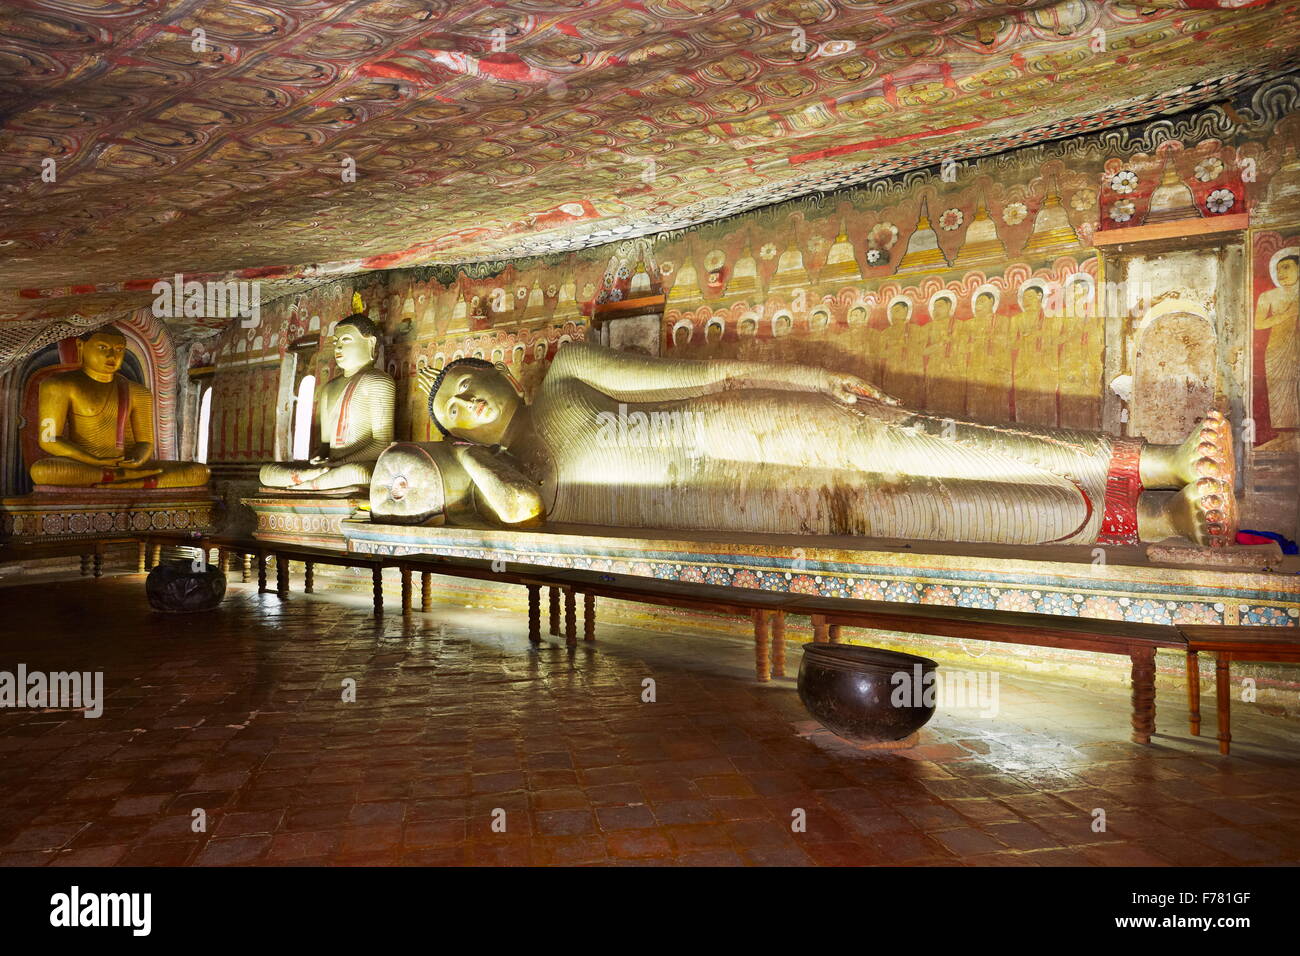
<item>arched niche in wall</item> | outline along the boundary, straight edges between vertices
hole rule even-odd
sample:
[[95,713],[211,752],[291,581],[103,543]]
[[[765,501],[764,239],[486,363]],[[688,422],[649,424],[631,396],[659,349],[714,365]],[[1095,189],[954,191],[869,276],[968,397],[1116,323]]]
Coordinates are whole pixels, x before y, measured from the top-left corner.
[[[140,310],[111,324],[124,334],[127,340],[127,350],[121,372],[127,379],[149,387],[153,397],[155,426],[155,456],[165,460],[176,459],[176,413],[178,373],[173,343],[164,325],[146,310]],[[7,493],[24,494],[32,490],[28,469],[32,461],[43,456],[37,443],[37,432],[30,424],[35,421],[39,384],[51,374],[79,367],[79,339],[69,338],[40,349],[25,360],[13,377],[18,414],[9,419],[9,433],[4,436],[4,485]]]
[[1130,434],[1143,437],[1154,443],[1181,444],[1197,420],[1214,407],[1217,382],[1216,365],[1217,342],[1213,319],[1194,303],[1168,298],[1152,307],[1137,324],[1133,334],[1133,391],[1130,408]]

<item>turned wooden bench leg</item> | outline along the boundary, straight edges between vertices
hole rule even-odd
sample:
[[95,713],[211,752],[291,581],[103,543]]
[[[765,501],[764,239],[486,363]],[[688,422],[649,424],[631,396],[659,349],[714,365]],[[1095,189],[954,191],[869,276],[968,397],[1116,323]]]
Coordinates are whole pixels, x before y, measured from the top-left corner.
[[560,636],[560,589],[553,586],[549,588],[549,633],[554,636]]
[[257,566],[258,592],[262,593],[266,592],[267,576],[267,570],[266,566],[267,556],[265,552],[259,551],[256,556]]
[[432,572],[421,572],[421,608],[423,612],[430,612],[432,609]]
[[1200,681],[1198,651],[1188,650],[1186,660],[1186,676],[1188,699],[1189,721],[1189,733],[1194,736],[1199,736],[1201,720],[1200,713]]
[[528,633],[529,641],[535,645],[541,643],[540,612],[540,585],[526,585],[528,593]]
[[838,624],[831,624],[828,629],[829,644],[837,644],[841,643],[841,630],[842,626]]
[[828,627],[826,617],[822,615],[812,615],[811,620],[813,631],[813,639],[815,643],[828,643]]
[[314,562],[304,562],[304,592],[309,594],[314,593]]
[[402,567],[400,570],[401,592],[401,608],[403,614],[409,614],[412,610],[412,573],[409,567]]
[[772,612],[771,629],[771,672],[773,677],[785,677],[785,617],[783,611]]
[[768,681],[770,677],[769,666],[769,643],[768,612],[756,609],[753,613],[756,678],[760,681]]
[[276,588],[278,596],[282,598],[287,598],[290,590],[289,567],[289,561],[281,554],[275,554],[276,572]]
[[147,547],[144,541],[138,542],[138,557],[137,572],[142,574],[147,572]]
[[242,556],[242,582],[247,583],[251,580],[252,574],[252,562],[253,558],[252,554],[245,552]]
[[103,572],[103,555],[101,550],[97,549],[92,556],[92,574],[94,578],[98,578],[102,576]]
[[1149,744],[1151,736],[1155,731],[1155,647],[1133,648],[1130,653],[1132,664],[1131,675],[1132,729],[1131,739],[1138,744]]
[[571,589],[567,589],[564,594],[565,602],[565,635],[566,645],[571,647],[576,646],[577,640],[576,611],[576,593]]
[[1223,756],[1230,753],[1231,688],[1230,665],[1230,656],[1227,652],[1219,651],[1216,655],[1216,690],[1219,751]]
[[89,576],[91,563],[91,552],[80,554],[80,576]]
[[596,595],[587,591],[584,595],[584,642],[596,642]]
[[157,566],[161,561],[162,546],[161,543],[157,545],[151,545],[150,550],[150,559],[149,563],[151,568]]
[[384,612],[383,591],[382,567],[377,566],[372,568],[372,587],[373,613],[375,617],[382,617]]

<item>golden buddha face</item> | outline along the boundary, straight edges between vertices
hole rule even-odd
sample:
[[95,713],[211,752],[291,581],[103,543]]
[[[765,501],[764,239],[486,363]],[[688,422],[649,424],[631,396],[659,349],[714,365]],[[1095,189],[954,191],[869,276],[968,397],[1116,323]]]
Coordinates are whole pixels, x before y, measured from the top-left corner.
[[974,305],[974,315],[980,318],[986,319],[991,317],[993,311],[994,299],[992,295],[987,293],[982,293],[976,297]]
[[436,418],[454,437],[486,444],[498,444],[522,401],[508,380],[494,369],[459,364],[448,371],[431,402],[431,408]]
[[100,381],[110,381],[122,366],[126,350],[126,338],[114,330],[106,330],[92,335],[82,343],[81,358],[82,368],[90,377]]
[[335,362],[348,376],[373,362],[378,341],[373,337],[368,337],[354,324],[341,322],[336,327],[332,339]]
[[1041,288],[1037,286],[1029,286],[1024,289],[1023,296],[1023,307],[1026,312],[1035,313],[1041,310],[1044,296]]
[[946,298],[940,298],[935,300],[932,310],[932,316],[935,321],[940,322],[946,321],[951,317],[952,311],[952,303]]

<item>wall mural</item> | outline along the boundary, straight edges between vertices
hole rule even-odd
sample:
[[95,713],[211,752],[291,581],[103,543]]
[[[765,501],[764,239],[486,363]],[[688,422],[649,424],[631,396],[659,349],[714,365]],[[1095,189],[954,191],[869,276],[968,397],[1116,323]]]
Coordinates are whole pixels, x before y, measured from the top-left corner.
[[[214,462],[270,461],[275,448],[275,398],[286,348],[303,334],[326,336],[355,288],[385,333],[379,365],[397,380],[397,439],[437,441],[415,376],[464,355],[506,364],[530,399],[561,347],[598,336],[604,322],[626,304],[662,296],[659,355],[804,363],[860,377],[913,408],[936,416],[1110,432],[1166,441],[1213,407],[1228,416],[1242,454],[1243,524],[1295,533],[1298,464],[1296,342],[1300,191],[1294,80],[1252,94],[1262,127],[1234,128],[1217,108],[1177,120],[1081,137],[969,164],[949,183],[940,169],[783,204],[692,229],[549,257],[473,266],[389,270],[343,281],[270,304],[258,329],[227,328],[218,343]],[[1243,344],[1240,369],[1220,352],[1239,335]],[[323,381],[334,370],[320,349],[314,359]]]

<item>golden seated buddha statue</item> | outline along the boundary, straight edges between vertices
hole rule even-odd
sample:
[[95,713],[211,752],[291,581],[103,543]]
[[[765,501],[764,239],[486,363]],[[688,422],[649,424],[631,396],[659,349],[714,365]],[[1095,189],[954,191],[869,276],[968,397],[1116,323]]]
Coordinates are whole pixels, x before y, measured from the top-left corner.
[[258,477],[265,488],[298,491],[335,491],[368,487],[374,462],[394,438],[396,384],[393,378],[374,366],[381,330],[365,315],[357,312],[337,322],[332,337],[335,361],[343,373],[319,390],[314,416],[319,423],[319,448],[309,461],[276,462],[262,466]]
[[147,387],[129,381],[119,373],[126,351],[126,336],[109,325],[81,336],[81,368],[54,374],[40,384],[38,392],[38,447],[48,455],[30,466],[30,476],[37,486],[128,489],[197,487],[207,483],[210,471],[203,463],[155,460],[154,455],[155,428],[152,394]]

